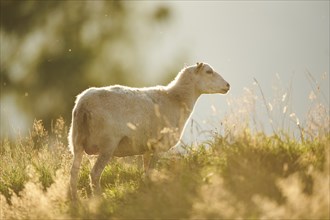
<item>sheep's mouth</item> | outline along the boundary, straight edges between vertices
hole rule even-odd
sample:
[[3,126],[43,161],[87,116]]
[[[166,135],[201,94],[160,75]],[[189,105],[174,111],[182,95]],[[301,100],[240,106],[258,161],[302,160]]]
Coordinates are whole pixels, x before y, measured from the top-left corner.
[[227,92],[231,89],[221,89],[220,93],[223,94],[229,93]]

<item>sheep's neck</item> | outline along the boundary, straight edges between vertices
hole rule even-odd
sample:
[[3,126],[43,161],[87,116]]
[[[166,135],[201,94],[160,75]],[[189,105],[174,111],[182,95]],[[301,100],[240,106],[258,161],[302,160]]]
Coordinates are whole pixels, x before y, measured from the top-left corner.
[[168,90],[168,95],[173,99],[171,100],[175,100],[183,111],[184,113],[184,118],[187,119],[192,111],[195,104],[200,94],[197,94],[193,88],[192,89],[191,85],[182,85],[178,84],[180,85],[175,85]]

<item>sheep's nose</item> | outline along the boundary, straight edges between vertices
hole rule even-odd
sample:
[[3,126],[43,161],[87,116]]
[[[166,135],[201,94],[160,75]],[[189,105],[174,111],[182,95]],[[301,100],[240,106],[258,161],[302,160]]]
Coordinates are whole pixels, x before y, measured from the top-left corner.
[[230,88],[230,84],[228,82],[226,85],[228,89]]

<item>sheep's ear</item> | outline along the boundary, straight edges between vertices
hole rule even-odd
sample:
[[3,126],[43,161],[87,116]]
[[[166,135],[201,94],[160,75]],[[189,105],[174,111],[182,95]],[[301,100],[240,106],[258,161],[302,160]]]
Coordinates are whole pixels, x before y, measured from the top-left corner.
[[196,72],[199,72],[203,65],[203,63],[198,63],[197,61],[196,65],[197,63]]

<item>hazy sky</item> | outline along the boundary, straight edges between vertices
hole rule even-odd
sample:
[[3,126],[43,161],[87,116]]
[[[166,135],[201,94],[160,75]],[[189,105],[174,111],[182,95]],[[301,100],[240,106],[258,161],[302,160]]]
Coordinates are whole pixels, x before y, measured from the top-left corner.
[[[127,3],[130,7],[138,7],[141,12],[133,22],[139,23],[142,14],[147,14],[148,8],[158,5],[169,5],[171,9],[171,22],[152,27],[154,31],[152,39],[146,37],[141,43],[141,62],[145,62],[145,78],[149,85],[158,83],[169,70],[173,71],[172,67],[174,63],[182,62],[182,66],[178,67],[177,71],[186,64],[190,65],[202,61],[209,63],[231,84],[231,91],[227,96],[217,95],[203,96],[198,102],[192,118],[204,129],[208,130],[217,127],[228,109],[228,100],[237,98],[253,86],[254,78],[257,79],[265,94],[267,101],[274,104],[272,100],[275,94],[273,90],[277,86],[281,91],[288,90],[292,82],[292,99],[289,111],[295,113],[300,119],[304,119],[311,104],[309,97],[312,88],[308,78],[308,71],[321,85],[324,103],[329,106],[329,1],[204,1],[136,1]],[[17,121],[23,123],[22,115],[15,111],[11,112]],[[133,25],[139,35],[143,36],[144,30],[138,25]],[[185,140],[191,139],[190,129],[186,130]],[[262,111],[259,118],[266,120],[266,112]],[[260,101],[260,92],[256,90],[258,96]],[[326,79],[321,78],[326,73]]]
[[[176,58],[174,54],[181,51],[189,55],[188,65],[198,61],[204,61],[210,63],[232,86],[229,97],[235,97],[241,95],[246,87],[252,86],[253,78],[257,79],[267,99],[271,99],[274,93],[272,88],[274,85],[283,86],[281,89],[289,88],[292,81],[292,109],[300,118],[304,118],[309,108],[310,102],[308,98],[312,88],[307,76],[307,70],[320,82],[327,104],[329,104],[329,77],[322,80],[323,73],[329,75],[329,1],[242,1],[173,1],[168,3],[174,11],[172,29],[158,29],[159,36],[157,49],[152,50],[150,58],[156,65],[150,67],[151,72],[156,71],[161,59],[164,63]],[[215,95],[204,97],[200,100],[193,117],[200,122],[212,118],[212,104],[216,107],[220,114],[227,110],[226,96]],[[278,75],[281,80],[276,80]]]

